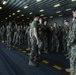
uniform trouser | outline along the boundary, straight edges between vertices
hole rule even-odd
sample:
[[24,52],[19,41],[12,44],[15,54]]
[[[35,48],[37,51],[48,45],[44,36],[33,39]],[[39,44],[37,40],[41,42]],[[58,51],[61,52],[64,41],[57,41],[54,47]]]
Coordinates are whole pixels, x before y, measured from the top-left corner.
[[4,34],[5,36],[4,32],[1,32],[1,40],[4,40]]
[[67,51],[67,41],[64,37],[63,39],[63,45],[64,51]]
[[31,49],[29,61],[36,61],[37,56],[38,48],[37,42],[35,37],[33,36],[31,40],[31,43],[32,49]]
[[2,33],[1,38],[3,41],[3,35]]
[[19,44],[22,44],[23,42],[23,34],[20,34],[19,39]]
[[20,35],[18,34],[17,33],[16,38],[15,44],[19,43],[20,45]]
[[27,41],[28,43],[28,36],[29,35],[25,34],[26,38],[25,37],[26,41],[26,45],[28,45]]
[[12,38],[10,34],[7,34],[7,41],[9,48],[11,45]]
[[48,41],[47,37],[44,37],[43,41],[45,42],[43,42],[44,46],[44,51],[48,51]]
[[40,51],[40,53],[43,49],[43,40],[41,38],[39,41],[38,47],[38,51]]
[[6,40],[4,39],[5,37],[4,36],[5,34],[3,32],[2,36],[2,40]]
[[51,47],[51,38],[49,38],[48,43],[48,50],[50,53]]
[[23,34],[23,42],[25,45],[26,41],[26,36],[27,35]]
[[70,58],[71,55],[71,49],[68,45],[67,47],[67,53]]
[[70,68],[71,72],[70,70],[71,74],[72,75],[76,75],[76,45],[75,45],[71,47],[71,51],[70,62]]
[[52,46],[51,51],[54,50],[55,46],[56,47],[56,51],[58,51],[59,47],[59,41],[57,37],[52,37]]
[[27,35],[27,44],[29,49],[31,46],[30,41],[30,37],[31,36]]
[[13,40],[13,44],[16,40],[16,38],[17,32],[14,32]]

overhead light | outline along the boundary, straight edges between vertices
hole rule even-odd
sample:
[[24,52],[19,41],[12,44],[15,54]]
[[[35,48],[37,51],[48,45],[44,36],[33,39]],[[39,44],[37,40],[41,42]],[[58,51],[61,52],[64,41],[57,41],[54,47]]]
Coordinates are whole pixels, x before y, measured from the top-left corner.
[[3,8],[1,7],[0,7],[1,10]]
[[43,12],[44,10],[43,9],[38,12]]
[[27,19],[29,19],[28,17]]
[[17,10],[17,12],[20,12],[20,10]]
[[54,7],[59,7],[60,5],[61,4],[58,4],[54,5]]
[[12,15],[15,15],[15,13],[12,13]]
[[7,1],[3,1],[3,5],[6,5]]
[[37,2],[43,1],[41,0],[37,0]]
[[42,19],[46,19],[46,17],[45,17]]
[[70,11],[71,9],[72,8],[68,8],[67,10],[66,8],[66,11]]
[[76,0],[71,0],[72,2],[76,1]]
[[28,8],[28,6],[25,6],[24,9]]
[[42,16],[44,16],[44,14],[39,15]]
[[64,15],[60,15],[58,16],[62,16]]
[[24,14],[23,14],[20,16],[24,16]]
[[16,17],[19,18],[19,16]]
[[60,13],[62,11],[58,11],[55,13]]
[[29,13],[30,15],[34,13],[32,12]]
[[8,16],[11,17],[11,15]]
[[53,18],[53,16],[50,16],[50,18]]

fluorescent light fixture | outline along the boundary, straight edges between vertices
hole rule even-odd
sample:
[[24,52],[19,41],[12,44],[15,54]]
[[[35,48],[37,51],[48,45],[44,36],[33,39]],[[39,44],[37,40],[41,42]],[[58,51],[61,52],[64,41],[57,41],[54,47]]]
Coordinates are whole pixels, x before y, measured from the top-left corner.
[[71,9],[72,8],[68,8],[67,10],[66,8],[66,11],[70,11]]
[[60,13],[62,11],[58,11],[55,13]]
[[8,16],[11,17],[11,15]]
[[24,16],[24,14],[23,14],[20,16]]
[[41,0],[35,0],[38,2],[43,1]]
[[17,10],[17,12],[20,12],[20,10]]
[[46,17],[45,17],[42,19],[46,19]]
[[76,0],[71,0],[72,2],[76,1]]
[[29,6],[25,6],[24,9],[27,9],[28,7]]
[[3,1],[3,5],[6,5],[7,1]]
[[62,16],[64,15],[60,15],[58,16]]
[[19,18],[19,16],[16,17]]
[[44,14],[39,15],[42,16],[44,16]]
[[38,12],[43,12],[44,10],[43,9]]
[[15,13],[12,13],[12,15],[15,15]]
[[59,7],[60,5],[61,4],[58,4],[54,5],[54,7]]
[[34,13],[32,12],[29,13],[30,15]]
[[27,19],[29,19],[28,17]]
[[1,10],[3,8],[1,7],[0,7]]
[[50,16],[50,18],[53,18],[53,16]]

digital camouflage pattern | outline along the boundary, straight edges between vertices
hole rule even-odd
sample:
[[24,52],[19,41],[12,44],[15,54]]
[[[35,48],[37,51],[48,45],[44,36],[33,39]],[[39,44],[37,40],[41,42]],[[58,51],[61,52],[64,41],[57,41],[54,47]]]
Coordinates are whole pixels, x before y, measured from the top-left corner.
[[73,13],[73,19],[72,24],[70,28],[69,34],[69,38],[67,46],[69,46],[69,49],[71,53],[70,54],[70,75],[76,75],[76,11],[74,12]]

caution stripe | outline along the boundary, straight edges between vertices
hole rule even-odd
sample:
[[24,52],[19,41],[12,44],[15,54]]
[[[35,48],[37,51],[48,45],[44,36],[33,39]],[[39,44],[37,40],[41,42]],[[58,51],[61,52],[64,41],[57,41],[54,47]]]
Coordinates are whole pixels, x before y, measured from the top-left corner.
[[48,64],[49,62],[50,61],[44,60],[42,60],[43,63]]
[[23,50],[19,48],[18,50],[20,51]]
[[26,51],[21,51],[24,53],[26,53]]
[[[65,71],[65,69],[59,66],[52,63],[47,60],[43,59],[44,58],[39,57],[39,61],[43,62],[45,64],[49,65],[58,70],[63,71],[67,73],[67,75],[69,75],[69,73]],[[12,46],[12,48],[17,49],[22,52],[25,53],[29,56],[30,56],[30,53],[28,53],[20,48],[15,46]],[[8,44],[6,42],[3,43]]]
[[62,70],[62,68],[56,65],[53,66],[53,67],[59,70]]
[[[44,58],[39,57],[39,59],[37,59],[45,64],[49,65],[58,70],[66,72],[67,74],[69,73],[65,71],[65,69],[53,63],[49,62],[49,61],[44,59]],[[23,49],[13,46],[16,50],[18,48],[18,50],[22,52],[28,54],[26,55],[30,56],[30,53],[26,52],[28,51],[22,50]]]

